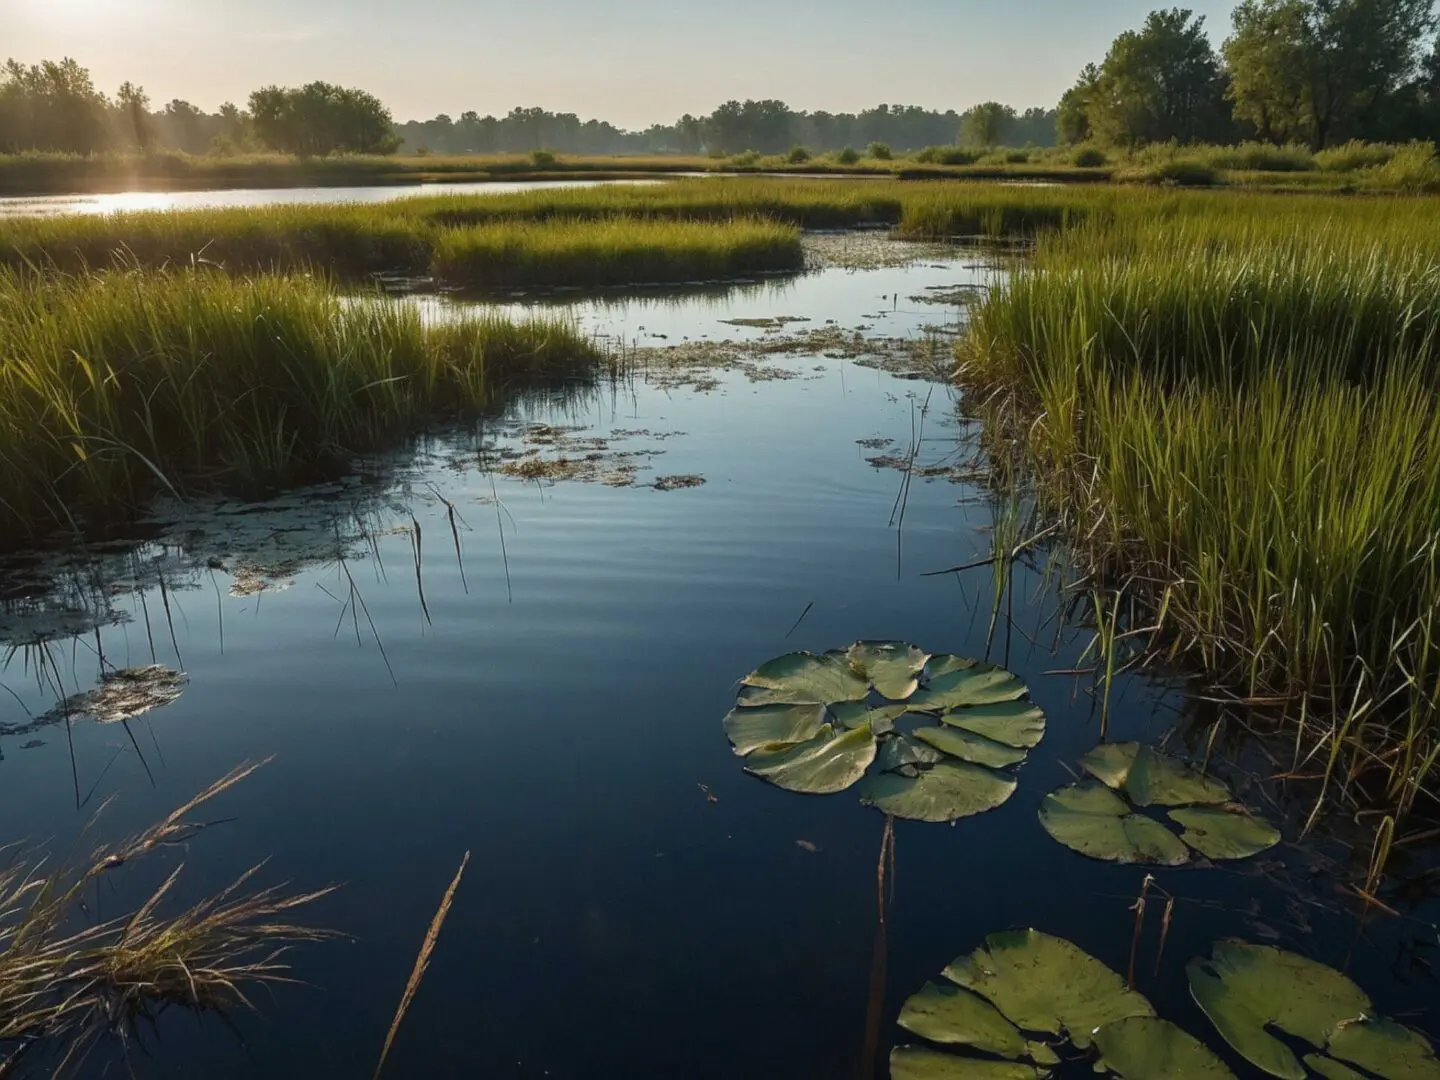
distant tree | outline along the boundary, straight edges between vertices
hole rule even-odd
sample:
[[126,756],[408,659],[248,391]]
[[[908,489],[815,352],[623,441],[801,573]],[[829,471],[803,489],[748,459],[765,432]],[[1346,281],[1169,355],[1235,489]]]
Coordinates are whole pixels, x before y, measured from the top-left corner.
[[256,136],[264,146],[283,152],[306,156],[320,156],[336,152],[386,154],[398,150],[399,140],[394,134],[391,113],[376,97],[364,91],[315,82],[298,89],[266,87],[251,93],[249,107]]
[[109,142],[109,101],[95,88],[89,71],[68,57],[59,61],[45,61],[28,67],[11,59],[0,70],[0,149],[92,153],[105,149]]
[[129,133],[137,147],[143,152],[147,152],[151,149],[152,135],[149,112],[149,98],[143,88],[127,81],[120,86],[117,95],[117,101]]
[[1396,112],[1404,108],[1406,93],[1422,74],[1424,42],[1436,26],[1432,0],[1243,0],[1232,16],[1233,34],[1223,47],[1231,75],[1229,94],[1236,116],[1252,124],[1261,136],[1279,142],[1302,138],[1316,149],[1353,137],[1375,137],[1393,129]]
[[1075,85],[1064,93],[1058,107],[1056,117],[1056,134],[1060,143],[1068,145],[1088,141],[1093,135],[1089,116],[1090,110],[1099,92],[1101,77],[1100,70],[1093,62],[1083,69]]
[[1139,30],[1125,32],[1117,37],[1100,69],[1098,82],[1086,110],[1090,129],[1103,142],[1126,145],[1173,140],[1184,142],[1217,140],[1229,134],[1229,111],[1225,98],[1225,82],[1220,63],[1204,31],[1204,19],[1185,8],[1153,11]]
[[962,114],[959,141],[961,145],[985,148],[995,147],[1006,142],[1015,126],[1018,115],[1013,108],[994,101],[990,101],[972,107]]

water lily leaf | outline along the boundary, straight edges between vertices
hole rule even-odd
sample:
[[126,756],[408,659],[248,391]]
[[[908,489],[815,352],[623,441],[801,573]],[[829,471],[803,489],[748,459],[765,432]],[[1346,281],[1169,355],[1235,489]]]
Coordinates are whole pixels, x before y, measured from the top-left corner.
[[1059,1035],[1066,1033],[1078,1049],[1089,1048],[1092,1033],[1102,1025],[1136,1016],[1154,1016],[1154,1012],[1146,998],[1127,988],[1123,979],[1099,961],[1069,942],[1031,929],[991,934],[983,946],[970,955],[958,959],[943,971],[946,978],[985,997],[1021,1030]]
[[1031,749],[1039,745],[1045,733],[1046,725],[1043,712],[1029,700],[1018,700],[1009,702],[965,708],[945,713],[940,717],[941,723],[1020,749]]
[[990,665],[978,665],[945,673],[929,680],[926,686],[911,697],[911,707],[920,711],[940,711],[969,706],[987,705],[1016,700],[1026,695],[1026,686],[1015,676],[1006,670]]
[[929,822],[950,822],[989,811],[1003,804],[1013,795],[1017,785],[1013,778],[984,767],[946,759],[913,778],[891,773],[870,777],[862,791],[861,802],[897,818]]
[[1192,995],[1224,1039],[1240,1054],[1268,1074],[1287,1080],[1305,1080],[1305,1070],[1290,1049],[1265,1030],[1271,1026],[1321,1049],[1340,1023],[1370,1013],[1370,1000],[1352,981],[1325,965],[1275,948],[1230,940],[1216,944],[1211,959],[1193,959],[1186,969]]
[[892,1050],[890,1057],[890,1080],[1040,1080],[1045,1075],[1033,1066],[1015,1062],[960,1057],[920,1047],[900,1046]]
[[1132,812],[1123,799],[1099,784],[1086,783],[1068,787],[1046,796],[1039,811],[1040,822],[1052,838],[1076,851],[1089,857],[1128,864],[1141,863],[1178,867],[1190,859],[1185,844],[1160,823]]
[[1370,1080],[1364,1075],[1333,1059],[1316,1054],[1307,1054],[1302,1059],[1305,1065],[1312,1071],[1317,1073],[1328,1080]]
[[932,765],[944,760],[945,755],[939,751],[904,734],[897,734],[884,740],[877,756],[877,766],[881,772],[892,772],[907,766]]
[[870,708],[864,701],[858,702],[841,702],[831,704],[830,711],[840,725],[848,729],[853,729],[868,723],[877,735],[886,734],[894,728],[894,722],[908,711],[908,707],[903,705]]
[[1138,1016],[1103,1025],[1094,1034],[1094,1042],[1102,1057],[1095,1070],[1105,1069],[1124,1080],[1235,1080],[1233,1072],[1206,1046],[1169,1021],[1154,1017]]
[[1124,743],[1103,743],[1095,747],[1079,759],[1079,764],[1082,769],[1111,789],[1118,790],[1123,788],[1128,778],[1136,756],[1141,748],[1138,742]]
[[1249,858],[1278,844],[1282,838],[1280,832],[1267,822],[1242,812],[1231,812],[1210,806],[1171,810],[1167,816],[1185,828],[1180,838],[1188,845],[1211,859],[1220,860],[1233,860]]
[[1142,747],[1136,756],[1124,788],[1126,793],[1137,806],[1183,806],[1199,804],[1223,804],[1232,800],[1232,794],[1226,785],[1215,779],[1206,777],[1184,763],[1149,747]]
[[927,663],[923,672],[925,680],[932,680],[942,675],[975,667],[980,662],[974,659],[950,654],[938,654],[931,657]]
[[1334,1057],[1355,1065],[1384,1080],[1440,1080],[1440,1064],[1430,1043],[1422,1035],[1389,1019],[1363,1017],[1340,1023],[1330,1035],[1327,1047],[1328,1053]]
[[1027,1057],[1039,1065],[1046,1066],[1059,1064],[1061,1059],[1057,1053],[1047,1044],[1042,1042],[1027,1041]]
[[1026,751],[1016,749],[964,730],[941,727],[922,727],[914,731],[915,738],[945,753],[964,761],[996,768],[1003,768],[1024,761],[1028,755]]
[[1027,1044],[1020,1032],[991,1004],[974,993],[954,986],[927,982],[921,991],[907,1000],[897,1021],[901,1027],[934,1043],[967,1046],[1013,1060],[1026,1056]]
[[824,724],[816,738],[780,751],[758,750],[747,759],[746,770],[785,790],[806,794],[832,794],[849,788],[859,780],[874,760],[877,752],[876,738],[868,726],[838,734],[832,726]]
[[829,653],[819,656],[808,653],[792,653],[769,661],[742,680],[745,686],[767,691],[767,695],[752,695],[741,705],[786,704],[827,704],[838,702],[863,700],[869,693],[869,684],[852,669],[844,653]]
[[774,705],[749,708],[737,708],[724,718],[724,728],[738,756],[746,756],[760,749],[773,749],[813,739],[824,728],[825,708],[822,704],[808,705]]
[[910,697],[919,686],[918,677],[930,658],[929,654],[910,644],[901,642],[859,642],[851,647],[848,654],[850,664],[859,674],[867,679],[882,696],[893,701],[902,701]]

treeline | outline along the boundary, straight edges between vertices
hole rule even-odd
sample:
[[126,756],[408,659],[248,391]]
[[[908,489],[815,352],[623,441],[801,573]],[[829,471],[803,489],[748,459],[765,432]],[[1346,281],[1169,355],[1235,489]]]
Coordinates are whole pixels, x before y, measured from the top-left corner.
[[[626,131],[600,119],[583,121],[573,113],[555,113],[539,108],[515,108],[502,117],[466,112],[457,120],[444,113],[431,120],[405,123],[396,128],[407,152],[425,151],[448,154],[485,153],[523,153],[541,149],[574,154],[669,153],[695,154],[782,153],[797,145],[821,152],[881,143],[900,153],[931,146],[970,142],[979,147],[998,144],[1050,146],[1056,141],[1056,111],[1033,108],[1023,113],[992,102],[960,114],[952,110],[942,112],[914,106],[882,104],[859,113],[806,112],[793,110],[781,100],[729,101],[705,117],[686,114],[670,125],[654,125],[641,132]],[[992,126],[985,131],[999,138],[975,138],[978,128],[968,123],[971,112],[991,110]]]
[[1316,151],[1353,140],[1382,141],[1435,140],[1440,133],[1440,51],[1435,40],[1436,20],[1433,0],[1245,0],[1233,11],[1230,35],[1217,51],[1205,32],[1204,19],[1181,7],[1152,12],[1141,28],[1117,36],[1102,64],[1089,64],[1058,106],[1059,137],[1063,143],[1091,142],[1128,147],[1171,141],[1182,143],[1229,143],[1254,139],[1282,145],[1299,142]]

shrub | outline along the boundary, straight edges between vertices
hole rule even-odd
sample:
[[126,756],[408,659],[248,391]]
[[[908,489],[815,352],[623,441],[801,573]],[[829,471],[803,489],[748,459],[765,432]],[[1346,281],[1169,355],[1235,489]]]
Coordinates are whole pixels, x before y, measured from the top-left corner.
[[1437,164],[1435,146],[1427,142],[1414,142],[1394,149],[1390,160],[1384,164],[1360,170],[1360,178],[1364,186],[1413,193],[1428,193],[1440,190],[1440,164]]
[[1127,169],[1116,175],[1116,180],[1123,182],[1190,187],[1214,186],[1221,181],[1219,171],[1202,161],[1191,158],[1175,158],[1158,164]]
[[1316,152],[1312,158],[1319,169],[1331,172],[1349,172],[1387,165],[1403,147],[1395,144],[1371,143],[1360,140],[1351,140],[1344,144]]
[[1108,162],[1108,157],[1102,150],[1093,146],[1085,146],[1077,149],[1071,157],[1071,162],[1074,166],[1082,168],[1096,168],[1105,166]]
[[846,147],[835,156],[835,161],[842,165],[853,165],[859,162],[860,158],[860,154],[852,147]]
[[549,168],[554,166],[557,160],[556,155],[552,152],[541,149],[537,149],[531,153],[531,162],[534,167],[539,168]]
[[1308,148],[1298,145],[1277,146],[1262,142],[1247,142],[1231,147],[1218,147],[1205,154],[1206,163],[1217,169],[1272,172],[1297,172],[1313,170],[1316,166],[1314,158]]
[[873,142],[867,147],[866,156],[878,160],[892,160],[893,156],[892,149],[888,144],[881,142]]
[[731,158],[731,164],[740,168],[753,168],[760,162],[761,156],[758,151],[752,149],[736,155]]
[[801,164],[808,163],[812,158],[811,152],[803,146],[796,146],[792,148],[787,157],[788,164]]

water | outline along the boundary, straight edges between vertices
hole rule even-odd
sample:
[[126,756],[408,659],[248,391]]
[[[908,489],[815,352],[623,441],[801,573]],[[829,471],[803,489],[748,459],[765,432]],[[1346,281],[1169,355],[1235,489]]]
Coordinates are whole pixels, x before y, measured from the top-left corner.
[[655,184],[658,180],[578,180],[459,183],[424,183],[347,187],[311,187],[181,191],[161,191],[13,197],[0,198],[0,218],[80,214],[97,215],[135,211],[173,211],[225,208],[251,208],[305,204],[344,203],[380,203],[418,195],[498,195],[542,189],[602,186],[610,184]]
[[[650,356],[633,379],[527,404],[481,434],[445,436],[312,495],[232,514],[192,511],[140,552],[112,554],[88,595],[106,626],[48,646],[67,693],[94,684],[96,641],[112,663],[182,666],[192,679],[182,699],[132,724],[134,744],[117,725],[75,724],[74,765],[63,725],[0,738],[0,805],[9,838],[32,837],[61,852],[102,798],[114,795],[100,830],[113,837],[150,823],[244,760],[275,759],[200,815],[226,822],[113,878],[97,898],[109,914],[182,861],[181,893],[196,898],[268,857],[263,882],[344,886],[307,915],[354,940],[303,947],[290,957],[305,985],[260,996],[263,1017],[239,1017],[244,1047],[221,1024],[170,1016],[152,1056],[131,1055],[137,1077],[368,1077],[427,925],[464,851],[473,859],[386,1073],[397,1077],[857,1077],[873,980],[880,817],[849,793],[819,799],[790,795],[744,776],[720,729],[738,678],[777,653],[890,637],[1005,663],[1027,680],[1050,725],[1008,805],[952,827],[899,822],[881,1004],[882,1058],[903,999],[994,930],[1030,925],[1065,937],[1124,972],[1143,871],[1085,860],[1048,839],[1034,816],[1044,794],[1071,781],[1067,766],[1099,738],[1087,680],[1051,673],[1080,666],[1087,635],[1056,620],[1037,565],[1017,570],[1011,615],[989,647],[989,575],[922,577],[988,554],[992,509],[983,491],[961,480],[974,435],[946,387],[822,354],[833,348],[676,373]],[[1155,875],[1179,900],[1157,976],[1160,902],[1153,900],[1137,967],[1140,987],[1163,1015],[1218,1043],[1184,989],[1183,963],[1229,934],[1277,943],[1347,968],[1386,1012],[1437,1033],[1433,979],[1414,963],[1416,941],[1435,942],[1436,904],[1356,930],[1311,853],[1287,847],[1247,864]],[[803,335],[827,327],[903,337],[955,326],[958,309],[915,301],[988,280],[963,259],[929,257],[907,268],[841,269],[720,294],[579,297],[568,301],[583,324],[634,347]],[[558,436],[536,424],[569,426],[561,442],[604,436],[603,475],[632,467],[634,485],[529,482],[475,468]],[[1111,738],[1154,738],[1187,722],[1179,695],[1156,680],[1125,677],[1117,684]],[[11,653],[0,719],[17,724],[55,704],[55,692],[37,687],[35,648]],[[904,454],[918,438],[920,466],[956,467],[903,488],[904,474],[866,459]],[[45,622],[14,605],[0,632],[13,643]],[[647,484],[669,475],[702,475],[704,486],[662,492]],[[720,322],[808,317],[775,329]],[[446,503],[463,519],[457,558]],[[422,299],[438,315],[461,301]]]

